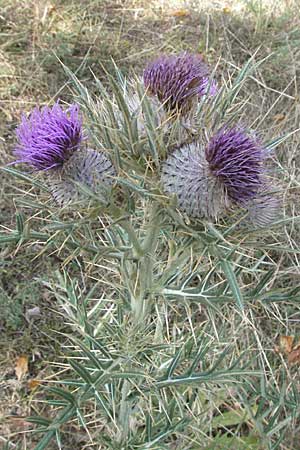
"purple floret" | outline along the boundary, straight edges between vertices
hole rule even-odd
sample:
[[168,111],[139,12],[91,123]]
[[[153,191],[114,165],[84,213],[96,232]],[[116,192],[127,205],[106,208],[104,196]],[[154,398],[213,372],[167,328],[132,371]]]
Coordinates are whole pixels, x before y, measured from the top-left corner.
[[36,171],[52,169],[62,167],[63,164],[78,147],[83,138],[82,131],[82,121],[79,114],[79,106],[74,104],[64,111],[58,102],[52,108],[46,107],[39,109],[38,107],[33,110],[29,117],[23,115],[22,120],[16,131],[17,136],[19,141],[15,149],[15,154],[17,158],[17,163],[27,163]]
[[264,157],[264,149],[254,136],[249,137],[242,128],[237,127],[233,128],[223,127],[210,141],[206,149],[206,158],[208,162],[211,173],[222,181],[226,189],[228,196],[235,202],[241,204],[253,198],[261,188],[263,184],[262,176],[264,169],[263,165]]
[[215,95],[217,91],[216,82],[209,80],[209,71],[201,56],[187,53],[177,55],[164,55],[158,58],[148,65],[144,71],[144,84],[150,94],[157,96],[160,102],[164,104],[165,108],[170,111],[180,111],[190,109],[191,101],[207,94],[211,95]]

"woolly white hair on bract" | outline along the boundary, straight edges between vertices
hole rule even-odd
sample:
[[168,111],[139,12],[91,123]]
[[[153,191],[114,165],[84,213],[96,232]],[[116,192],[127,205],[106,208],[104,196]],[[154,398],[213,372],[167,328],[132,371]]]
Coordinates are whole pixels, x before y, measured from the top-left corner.
[[262,194],[252,199],[246,206],[248,213],[245,219],[245,221],[249,222],[256,227],[265,227],[270,225],[281,217],[281,207],[279,199],[271,194]]
[[211,174],[208,163],[205,157],[205,153],[200,143],[193,143],[175,150],[167,159],[163,165],[162,170],[161,180],[163,188],[166,194],[175,194],[178,202],[178,208],[189,216],[195,218],[217,219],[225,210],[230,205],[227,196],[224,186],[220,180]]
[[110,160],[104,152],[97,151],[90,149],[77,150],[67,161],[66,161],[61,170],[53,171],[48,174],[48,185],[53,197],[59,205],[64,206],[84,198],[84,194],[77,184],[78,183],[87,188],[102,199],[106,199],[114,180],[116,173],[115,169]]
[[[136,119],[138,134],[141,137],[145,137],[148,133],[147,114],[145,110],[148,109],[148,114],[152,115],[153,122],[158,133],[162,133],[166,139],[170,139],[178,144],[182,144],[196,134],[196,113],[198,104],[195,99],[194,106],[186,115],[171,113],[165,109],[163,105],[156,96],[148,95],[147,90],[143,84],[143,80],[140,78],[138,79],[131,79],[127,81],[123,91],[124,100],[128,108],[131,117]],[[123,119],[121,111],[117,107],[117,117],[118,123],[122,126]]]
[[[137,126],[139,135],[145,135],[147,130],[145,114],[143,110],[143,101],[147,101],[152,112],[158,125],[168,122],[168,117],[159,101],[154,97],[146,96],[146,91],[144,93],[145,99],[139,97],[138,90],[138,84],[143,88],[143,82],[141,78],[139,79],[132,79],[128,81],[124,90],[124,99],[129,111],[131,115],[137,119]],[[121,120],[121,113],[120,118]]]

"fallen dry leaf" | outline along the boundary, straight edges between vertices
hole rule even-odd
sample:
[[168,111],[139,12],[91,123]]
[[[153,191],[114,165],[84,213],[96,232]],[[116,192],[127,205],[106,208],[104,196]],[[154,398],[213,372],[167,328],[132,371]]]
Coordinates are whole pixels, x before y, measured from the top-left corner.
[[41,316],[41,312],[39,307],[32,307],[34,308],[27,309],[26,314],[25,312],[25,317],[28,322],[30,322],[31,319],[34,319]]
[[186,17],[190,15],[189,11],[184,9],[182,9],[174,11],[170,14],[174,17]]
[[279,338],[279,345],[280,351],[286,355],[288,355],[292,350],[293,346],[294,336],[290,336],[282,335]]
[[285,115],[283,114],[277,114],[273,116],[273,119],[276,123],[277,122],[281,121],[285,119]]
[[12,416],[8,418],[8,422],[10,422],[15,432],[16,431],[24,431],[31,427],[31,423],[26,421],[26,417],[16,416]]
[[278,351],[284,354],[287,358],[287,360],[290,365],[295,364],[299,364],[300,362],[300,337],[296,342],[294,336],[287,336],[283,335],[279,337],[279,342]]
[[300,348],[298,348],[293,350],[292,350],[290,354],[288,356],[288,363],[291,364],[295,364],[300,363]]
[[26,355],[22,355],[17,358],[15,369],[15,372],[18,379],[20,381],[24,375],[28,372],[28,358]]
[[28,381],[28,387],[31,391],[32,390],[41,385],[41,382],[40,381],[35,379],[32,379]]

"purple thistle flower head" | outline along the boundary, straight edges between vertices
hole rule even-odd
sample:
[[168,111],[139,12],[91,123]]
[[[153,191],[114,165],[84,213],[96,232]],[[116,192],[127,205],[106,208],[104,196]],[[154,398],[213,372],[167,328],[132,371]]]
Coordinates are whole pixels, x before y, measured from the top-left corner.
[[17,163],[27,163],[37,171],[61,168],[63,164],[79,146],[83,138],[82,133],[82,121],[79,115],[79,107],[74,104],[64,111],[58,102],[52,108],[46,107],[39,109],[38,107],[33,110],[29,117],[23,116],[21,122],[16,131],[19,142],[15,149],[15,154],[17,158]]
[[155,95],[168,111],[185,113],[190,111],[193,101],[206,94],[215,95],[217,90],[215,81],[210,82],[209,77],[209,71],[207,66],[200,55],[185,53],[178,55],[164,55],[158,58],[149,64],[144,71],[144,84],[150,95]]
[[210,171],[216,177],[224,184],[228,197],[235,203],[243,204],[254,197],[262,187],[263,183],[262,177],[264,169],[263,164],[265,157],[264,149],[254,136],[247,135],[244,129],[238,127],[230,128],[225,126],[216,133],[209,142],[205,152]]

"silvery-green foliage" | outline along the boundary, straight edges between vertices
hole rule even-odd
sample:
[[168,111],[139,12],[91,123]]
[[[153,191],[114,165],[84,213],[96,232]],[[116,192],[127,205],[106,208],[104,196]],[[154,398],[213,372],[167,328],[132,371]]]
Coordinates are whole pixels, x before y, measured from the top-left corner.
[[[128,80],[124,87],[124,99],[131,115],[131,116],[137,120],[137,125],[139,136],[145,136],[147,133],[147,119],[143,103],[146,95],[145,90],[140,91],[141,95],[139,95],[139,87],[143,87],[143,82],[141,78],[133,79]],[[147,97],[147,100],[154,116],[155,116],[156,122],[159,126],[163,124],[168,130],[169,124],[168,117],[161,104],[155,97]],[[121,111],[119,111],[121,121],[123,116]]]
[[[192,139],[197,133],[197,123],[196,119],[198,104],[197,99],[193,99],[192,106],[184,115],[180,113],[172,112],[165,109],[163,104],[154,96],[148,95],[141,78],[130,78],[123,86],[123,90],[124,100],[132,120],[136,122],[139,139],[147,139],[154,127],[155,132],[161,135],[168,146],[178,146]],[[115,110],[118,117],[118,122],[121,127],[124,120],[124,112],[117,106],[117,102],[115,99]]]
[[[34,417],[29,420],[40,426],[42,437],[35,450],[44,450],[53,438],[62,449],[61,437],[71,421],[93,441],[91,445],[112,450],[130,448],[196,448],[220,445],[219,432],[224,416],[238,410],[241,420],[226,423],[232,430],[228,440],[232,448],[237,443],[249,444],[248,430],[256,429],[252,436],[258,449],[264,436],[271,445],[281,437],[284,420],[277,412],[287,408],[290,421],[299,414],[299,396],[291,397],[291,387],[283,383],[283,388],[266,399],[267,388],[250,395],[249,385],[262,386],[270,372],[269,362],[252,319],[256,312],[271,311],[276,301],[298,302],[299,292],[294,285],[273,284],[273,274],[277,271],[276,260],[269,256],[260,231],[255,240],[227,216],[228,199],[223,185],[209,170],[202,140],[184,145],[176,137],[181,120],[170,121],[166,134],[163,127],[164,120],[151,97],[147,97],[139,80],[136,97],[117,70],[116,79],[109,76],[107,89],[95,78],[98,93],[95,98],[72,73],[66,69],[85,118],[85,126],[98,150],[79,150],[63,166],[63,178],[51,184],[51,190],[61,204],[81,196],[80,184],[88,187],[84,195],[97,194],[91,208],[76,206],[61,214],[60,209],[43,204],[38,224],[26,221],[23,214],[17,214],[16,229],[2,237],[2,243],[13,245],[39,243],[45,253],[62,255],[65,269],[48,278],[41,275],[41,283],[52,293],[64,321],[65,340],[63,374],[59,375],[60,386],[49,392],[53,396],[47,399],[47,417]],[[197,118],[208,137],[223,124],[228,112],[234,119],[234,101],[247,74],[247,63],[228,92],[224,90],[211,100],[203,99],[197,108]],[[34,178],[10,169],[10,173],[28,187],[44,188]],[[103,198],[115,179],[118,198],[103,204]],[[19,201],[28,208],[37,207],[23,197]],[[236,402],[241,391],[245,392],[244,400]],[[35,229],[44,220],[42,234]],[[266,406],[264,411],[258,411],[257,404]],[[169,198],[177,195],[177,205]],[[249,212],[258,206],[249,204]],[[217,218],[222,219],[216,224],[211,223]],[[246,436],[241,430],[245,423]],[[196,220],[187,220],[186,214]]]

